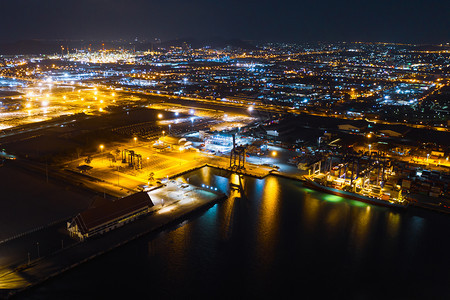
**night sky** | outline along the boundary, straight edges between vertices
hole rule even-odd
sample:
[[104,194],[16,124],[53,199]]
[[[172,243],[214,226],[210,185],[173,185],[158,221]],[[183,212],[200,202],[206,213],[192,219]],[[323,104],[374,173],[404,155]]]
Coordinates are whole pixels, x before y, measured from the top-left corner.
[[430,43],[450,43],[450,0],[444,0],[358,0],[343,1],[325,0],[284,0],[278,1],[262,0],[254,1],[242,0],[224,1],[210,0],[0,0],[0,41],[13,41],[27,39],[95,39],[99,40],[118,39],[152,39],[156,37],[165,40],[180,38],[208,38],[215,37],[270,41],[368,41]]

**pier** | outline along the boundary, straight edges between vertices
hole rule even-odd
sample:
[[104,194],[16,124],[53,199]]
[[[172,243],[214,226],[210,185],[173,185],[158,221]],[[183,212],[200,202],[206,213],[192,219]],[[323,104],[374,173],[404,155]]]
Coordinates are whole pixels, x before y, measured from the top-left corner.
[[[173,186],[162,187],[148,193],[157,202],[156,209],[149,214],[131,223],[100,236],[82,242],[72,239],[68,239],[65,246],[62,241],[58,250],[49,250],[44,247],[52,241],[60,239],[65,223],[59,223],[50,228],[46,228],[29,234],[21,240],[11,240],[3,244],[4,249],[17,249],[28,242],[27,247],[33,246],[33,255],[28,254],[28,258],[24,256],[22,261],[17,261],[16,251],[4,252],[2,256],[3,265],[7,266],[0,270],[0,297],[8,298],[43,282],[88,261],[147,234],[156,232],[185,219],[194,214],[212,206],[220,200],[226,198],[224,194],[189,185],[185,189],[175,194]],[[10,258],[10,263],[5,262]],[[162,197],[164,202],[160,203]],[[36,244],[36,240],[41,241]]]

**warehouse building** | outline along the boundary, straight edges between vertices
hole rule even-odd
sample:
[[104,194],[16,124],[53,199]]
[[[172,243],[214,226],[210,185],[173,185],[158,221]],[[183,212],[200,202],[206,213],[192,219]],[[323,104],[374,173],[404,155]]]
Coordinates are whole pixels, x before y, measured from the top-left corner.
[[140,192],[114,201],[104,200],[93,204],[90,208],[80,213],[69,222],[67,224],[67,228],[71,236],[77,237],[83,240],[86,238],[101,234],[122,226],[127,223],[133,221],[140,216],[148,213],[150,208],[155,206],[146,192]]

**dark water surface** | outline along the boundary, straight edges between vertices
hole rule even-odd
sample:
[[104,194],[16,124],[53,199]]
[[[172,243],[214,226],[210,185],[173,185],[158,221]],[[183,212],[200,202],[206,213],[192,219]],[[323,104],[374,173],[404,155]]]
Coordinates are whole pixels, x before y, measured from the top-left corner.
[[[228,199],[178,225],[157,234],[150,235],[128,244],[80,266],[21,295],[21,298],[44,299],[60,299],[155,298],[252,298],[291,297],[309,299],[326,298],[335,299],[413,299],[450,299],[450,245],[448,234],[450,227],[450,216],[416,209],[400,212],[322,193],[303,187],[301,182],[270,176],[264,179],[244,178],[245,195],[232,190]],[[211,185],[226,191],[230,180],[237,183],[239,178],[207,167],[184,176],[190,183]]]

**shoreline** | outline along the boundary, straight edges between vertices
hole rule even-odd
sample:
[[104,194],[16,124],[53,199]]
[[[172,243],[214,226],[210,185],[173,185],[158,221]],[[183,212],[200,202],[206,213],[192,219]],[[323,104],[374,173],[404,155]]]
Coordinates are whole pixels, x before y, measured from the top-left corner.
[[[170,213],[160,213],[161,208],[150,213],[144,217],[104,235],[92,238],[84,242],[77,242],[65,248],[57,250],[45,257],[41,257],[30,262],[30,264],[24,263],[5,273],[0,277],[3,282],[14,281],[15,276],[25,275],[29,278],[35,278],[34,281],[23,283],[21,287],[15,288],[5,289],[0,293],[0,297],[5,298],[9,298],[38,286],[44,282],[78,266],[130,242],[149,234],[157,233],[190,218],[194,215],[205,211],[219,202],[228,197],[224,193],[210,193],[215,195],[212,199],[202,199],[200,202],[191,204],[187,207],[174,207]],[[174,201],[173,203],[164,207],[164,208],[176,205]]]
[[[130,224],[105,235],[90,239],[85,242],[76,242],[66,247],[32,261],[28,264],[19,264],[14,268],[8,272],[2,273],[0,279],[7,281],[8,277],[24,273],[31,278],[36,278],[34,282],[29,282],[19,288],[13,289],[5,289],[0,293],[0,297],[9,298],[38,286],[44,282],[78,266],[130,242],[146,235],[159,232],[190,218],[194,215],[208,210],[208,209],[229,196],[225,194],[216,192],[214,199],[203,200],[195,205],[184,210],[174,209],[174,212],[161,216],[157,213],[161,208]],[[222,171],[226,171],[261,179],[271,175],[301,182],[305,181],[303,177],[298,177],[292,174],[271,170],[262,176],[257,174],[252,174],[246,170],[239,172],[208,163],[168,176],[172,179],[202,168],[208,167]],[[424,205],[413,203],[411,206],[443,213],[449,213],[449,211],[444,210],[439,207],[432,207],[428,205]],[[48,263],[53,264],[53,269],[47,265],[44,272],[39,271],[40,265]],[[28,232],[19,235],[20,237],[37,232],[46,230],[46,226],[44,228],[32,232]],[[12,240],[17,239],[14,237],[4,241],[5,244]],[[62,264],[57,263],[57,259],[64,259]],[[146,226],[143,230],[143,224],[152,225]],[[174,202],[166,207],[175,205]],[[200,186],[195,188],[203,190]],[[107,243],[105,248],[103,243]],[[70,257],[70,252],[74,252]],[[154,219],[156,215],[157,220]],[[81,254],[77,250],[80,250]]]

